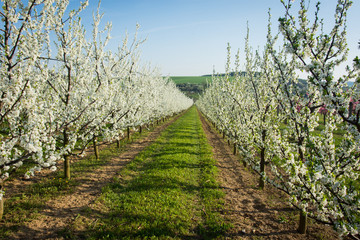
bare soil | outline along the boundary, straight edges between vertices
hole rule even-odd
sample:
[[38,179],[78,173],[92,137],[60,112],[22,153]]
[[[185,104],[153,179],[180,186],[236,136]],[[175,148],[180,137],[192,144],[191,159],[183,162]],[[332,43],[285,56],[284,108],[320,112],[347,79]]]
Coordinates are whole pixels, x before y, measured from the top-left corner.
[[[310,222],[307,235],[297,233],[298,213],[288,204],[286,195],[268,185],[265,190],[258,190],[258,175],[245,168],[240,162],[239,156],[233,155],[232,146],[231,148],[201,115],[202,124],[209,142],[213,149],[214,158],[218,161],[219,174],[218,179],[221,187],[226,194],[225,198],[224,209],[221,213],[226,220],[233,225],[223,239],[288,239],[292,240],[339,239],[336,233],[328,226]],[[62,239],[67,230],[79,237],[82,231],[86,231],[83,227],[96,223],[97,219],[96,213],[90,214],[82,214],[89,209],[96,209],[98,199],[104,186],[112,182],[113,177],[142,150],[156,140],[163,130],[172,123],[175,119],[158,127],[146,137],[130,144],[127,151],[112,159],[109,164],[96,171],[76,179],[80,184],[72,194],[59,197],[48,201],[45,208],[39,212],[37,218],[20,227],[18,232],[12,236],[12,239]],[[23,190],[30,182],[15,181],[7,186],[10,192],[18,192]]]
[[213,149],[213,156],[218,162],[219,175],[218,180],[222,189],[226,193],[224,211],[221,213],[226,220],[234,226],[226,235],[225,239],[246,239],[301,240],[324,239],[340,239],[331,227],[321,224],[309,223],[307,234],[299,234],[297,230],[299,218],[298,212],[287,203],[287,196],[283,193],[271,186],[266,186],[265,190],[258,189],[258,182],[259,176],[244,167],[240,162],[240,157],[233,154],[233,149],[211,126],[207,120],[200,114],[203,127],[209,142]]
[[[146,147],[156,140],[163,130],[165,129],[179,117],[177,117],[156,128],[145,137],[130,144],[125,152],[114,158],[105,166],[99,169],[95,172],[91,172],[80,177],[75,177],[79,184],[72,194],[59,197],[46,202],[46,207],[41,211],[37,213],[36,219],[30,221],[19,227],[18,231],[12,236],[12,239],[63,239],[62,235],[71,228],[71,234],[77,235],[77,231],[80,232],[84,229],[78,228],[74,224],[79,222],[79,217],[83,218],[82,213],[96,202],[101,193],[102,188],[112,182],[113,177],[128,163]],[[6,187],[12,192],[17,192],[24,190],[24,186],[31,184],[30,182],[21,183],[21,181],[13,181]],[[80,219],[88,225],[90,221],[96,221],[96,219]]]

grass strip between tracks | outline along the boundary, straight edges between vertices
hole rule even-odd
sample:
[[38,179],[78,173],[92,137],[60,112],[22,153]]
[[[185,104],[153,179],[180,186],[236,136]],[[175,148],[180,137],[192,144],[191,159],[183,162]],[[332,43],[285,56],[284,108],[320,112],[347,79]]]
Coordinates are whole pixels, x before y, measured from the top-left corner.
[[220,216],[218,212],[223,206],[223,192],[219,190],[216,180],[217,170],[212,154],[210,145],[208,144],[196,109],[193,107],[183,116],[166,129],[154,143],[142,152],[115,178],[113,183],[104,188],[99,204],[101,204],[97,222],[88,227],[88,233],[87,238],[102,239],[168,239],[215,238],[222,235],[229,227]]

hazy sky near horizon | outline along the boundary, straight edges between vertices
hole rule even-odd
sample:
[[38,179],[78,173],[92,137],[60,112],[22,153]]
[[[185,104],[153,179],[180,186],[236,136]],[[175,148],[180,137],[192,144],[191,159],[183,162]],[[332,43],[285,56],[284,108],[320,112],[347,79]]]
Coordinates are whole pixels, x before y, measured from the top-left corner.
[[[148,39],[141,47],[142,62],[149,62],[154,66],[159,67],[163,75],[178,76],[196,76],[212,73],[214,67],[216,72],[224,72],[227,52],[226,48],[228,43],[231,44],[233,56],[239,48],[243,52],[248,22],[250,30],[250,43],[253,48],[262,50],[266,40],[268,17],[268,11],[271,7],[273,33],[277,32],[278,28],[277,19],[284,15],[284,8],[279,0],[101,0],[101,12],[104,13],[103,23],[112,22],[113,27],[111,35],[112,39],[109,46],[115,50],[125,35],[126,30],[131,37],[135,32],[136,24],[140,24],[139,37]],[[360,38],[360,0],[354,0],[353,4],[348,13],[348,46],[350,50],[349,59],[359,56],[358,42]],[[324,18],[325,27],[332,27],[337,0],[322,0],[320,7],[320,17]],[[82,15],[83,21],[88,23],[92,21],[92,12],[96,11],[98,0],[90,0],[89,6]],[[79,4],[79,0],[71,0],[70,8],[74,8]],[[310,8],[309,16],[314,15]],[[318,1],[311,0],[311,5]],[[243,54],[240,62],[244,63]],[[298,5],[299,0],[293,4]]]

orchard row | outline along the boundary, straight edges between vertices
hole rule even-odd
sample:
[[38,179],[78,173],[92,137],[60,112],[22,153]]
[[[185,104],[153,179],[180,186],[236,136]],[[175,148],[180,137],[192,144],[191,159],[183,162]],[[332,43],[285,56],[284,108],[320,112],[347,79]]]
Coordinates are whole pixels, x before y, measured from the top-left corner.
[[[309,216],[321,222],[333,225],[341,235],[358,235],[360,224],[360,161],[360,104],[356,104],[360,98],[359,83],[359,58],[354,59],[354,65],[347,67],[345,76],[335,79],[334,72],[347,56],[346,37],[346,14],[352,3],[348,0],[338,0],[333,27],[328,34],[323,31],[322,22],[318,17],[319,5],[316,5],[315,19],[311,20],[307,17],[308,6],[301,0],[297,18],[293,13],[293,1],[283,2],[285,12],[284,17],[279,19],[280,34],[272,35],[270,13],[266,46],[263,53],[254,52],[249,45],[249,30],[247,35],[245,49],[246,57],[245,62],[246,74],[239,74],[240,59],[237,53],[234,71],[230,71],[230,46],[228,50],[227,74],[223,76],[214,76],[212,82],[196,104],[207,117],[221,131],[235,144],[246,164],[259,173],[261,189],[268,182],[288,194],[290,202],[300,210],[300,232],[306,232],[306,218]],[[297,75],[301,71],[309,74],[304,85]],[[348,80],[355,80],[353,87],[347,87]]]
[[[138,49],[143,41],[137,39],[136,34],[132,40],[126,35],[116,52],[107,50],[107,45],[110,39],[111,25],[107,24],[102,30],[99,26],[102,15],[98,11],[94,14],[91,32],[87,33],[80,17],[88,2],[81,3],[79,9],[71,10],[67,9],[70,0],[49,0],[45,1],[33,0],[26,1],[14,0],[4,0],[2,4],[1,15],[2,23],[0,39],[0,79],[0,186],[18,168],[28,160],[36,165],[25,174],[27,179],[45,167],[55,171],[58,160],[64,160],[65,176],[70,179],[70,155],[84,151],[88,145],[99,137],[107,141],[114,141],[121,138],[124,130],[145,124],[179,112],[190,107],[194,102],[180,92],[172,81],[162,77],[157,70],[139,63],[140,58]],[[4,193],[0,188],[0,200]]]

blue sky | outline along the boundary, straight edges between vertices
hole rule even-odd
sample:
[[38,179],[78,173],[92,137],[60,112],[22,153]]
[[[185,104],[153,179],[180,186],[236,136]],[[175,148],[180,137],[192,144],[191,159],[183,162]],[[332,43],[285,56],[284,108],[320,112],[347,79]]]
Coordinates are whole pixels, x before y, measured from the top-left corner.
[[[139,38],[148,38],[141,48],[142,54],[142,60],[160,68],[163,75],[180,76],[194,76],[212,73],[214,67],[217,72],[223,72],[225,67],[227,42],[230,42],[234,54],[239,47],[242,52],[244,48],[244,39],[246,35],[246,23],[249,22],[250,32],[250,42],[253,47],[262,49],[265,44],[268,18],[267,12],[271,7],[273,30],[277,31],[277,19],[284,14],[283,7],[279,0],[102,0],[101,10],[104,14],[103,22],[112,22],[113,26],[112,35],[112,40],[109,47],[115,49],[123,38],[126,30],[132,37],[138,22],[141,26],[139,33]],[[348,14],[348,45],[350,49],[349,60],[360,54],[357,43],[360,39],[360,0],[355,0]],[[332,23],[337,0],[321,0],[321,15],[325,20],[325,24]],[[92,13],[97,7],[98,0],[90,0],[90,4],[82,16],[84,22],[90,22]],[[70,8],[78,6],[79,0],[71,0]]]

